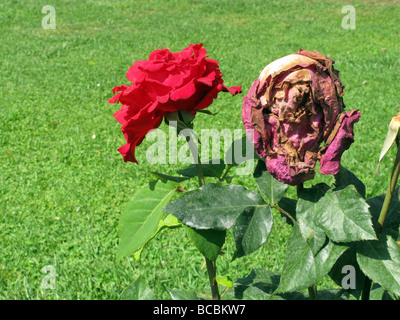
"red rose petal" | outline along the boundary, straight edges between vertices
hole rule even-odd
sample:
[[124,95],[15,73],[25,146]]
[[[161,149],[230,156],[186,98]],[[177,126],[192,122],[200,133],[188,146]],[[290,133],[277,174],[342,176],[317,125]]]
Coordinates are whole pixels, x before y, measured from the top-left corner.
[[241,93],[241,86],[234,86],[227,88],[229,87],[224,86],[223,91],[231,93],[232,96],[233,94],[233,96],[239,93]]
[[170,98],[173,100],[177,101],[178,100],[183,100],[188,99],[196,93],[196,86],[194,80],[192,80],[184,86],[174,91],[170,94]]

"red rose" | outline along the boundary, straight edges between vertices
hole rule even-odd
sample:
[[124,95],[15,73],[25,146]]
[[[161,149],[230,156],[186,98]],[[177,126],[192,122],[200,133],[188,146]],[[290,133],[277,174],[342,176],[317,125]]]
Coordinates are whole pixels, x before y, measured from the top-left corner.
[[149,131],[158,127],[169,112],[184,111],[195,114],[197,110],[203,109],[209,106],[217,96],[220,91],[227,91],[234,95],[242,91],[240,86],[228,88],[223,85],[222,74],[218,66],[218,62],[207,58],[206,51],[201,44],[191,45],[180,52],[172,53],[167,49],[156,50],[151,53],[148,60],[136,61],[127,73],[127,78],[133,83],[128,86],[123,85],[114,88],[113,93],[120,92],[110,99],[110,103],[121,102],[122,108],[113,115],[123,125],[121,129],[128,143],[118,149],[123,156],[125,161],[137,162],[135,158],[135,147],[139,145]]

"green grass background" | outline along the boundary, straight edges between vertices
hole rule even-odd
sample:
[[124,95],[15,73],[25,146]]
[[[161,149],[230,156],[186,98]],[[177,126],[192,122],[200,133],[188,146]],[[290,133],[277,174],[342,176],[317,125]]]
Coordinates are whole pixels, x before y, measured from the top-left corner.
[[[137,150],[138,165],[123,162],[117,148],[125,143],[113,114],[119,106],[107,104],[115,85],[129,84],[124,74],[134,61],[144,59],[155,49],[168,48],[173,52],[180,51],[192,43],[203,43],[211,58],[218,60],[227,86],[241,85],[244,93],[235,97],[222,93],[209,110],[222,110],[214,119],[202,114],[197,116],[195,128],[242,129],[241,116],[242,98],[265,65],[282,56],[296,52],[300,48],[318,51],[334,59],[346,89],[345,102],[348,110],[359,109],[363,115],[355,128],[355,142],[343,157],[343,164],[365,181],[368,196],[385,193],[394,153],[390,151],[381,166],[379,176],[375,171],[380,150],[391,117],[397,113],[400,100],[400,43],[399,39],[400,11],[399,1],[326,1],[206,0],[64,1],[2,0],[0,6],[0,299],[118,299],[122,291],[141,274],[160,299],[169,299],[168,288],[202,288],[208,284],[202,257],[186,238],[182,229],[165,231],[149,244],[138,263],[131,257],[115,260],[118,244],[117,225],[126,203],[138,188],[149,180],[148,171],[153,170],[169,174],[184,166],[148,165],[144,156],[149,143],[143,143]],[[218,259],[218,274],[236,277],[247,275],[253,267],[263,267],[279,272],[282,266],[289,229],[276,213],[274,229],[267,244],[253,254],[230,263],[234,249],[231,237],[224,248],[225,254]],[[56,8],[56,30],[43,30],[41,8],[49,3]],[[342,7],[349,4],[356,8],[356,30],[342,29]],[[42,289],[41,282],[44,275],[40,270],[47,265],[54,266],[57,273],[55,290]],[[251,176],[235,176],[233,182],[255,188]],[[333,180],[318,174],[315,182]],[[331,285],[330,281],[323,281],[322,287]]]

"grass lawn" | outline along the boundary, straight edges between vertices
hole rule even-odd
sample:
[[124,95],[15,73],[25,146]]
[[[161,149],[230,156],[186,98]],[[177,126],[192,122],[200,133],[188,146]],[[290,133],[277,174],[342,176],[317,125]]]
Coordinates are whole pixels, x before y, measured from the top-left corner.
[[[112,116],[118,107],[107,102],[115,85],[130,84],[124,75],[134,61],[145,59],[156,48],[169,48],[172,52],[180,51],[192,43],[203,43],[211,58],[218,60],[227,86],[241,85],[244,93],[235,97],[222,93],[209,110],[222,110],[215,118],[199,113],[194,128],[240,129],[242,98],[265,65],[282,56],[297,52],[299,48],[318,51],[334,59],[346,91],[344,100],[348,110],[360,109],[362,116],[355,128],[355,144],[344,154],[342,164],[359,176],[367,186],[367,196],[383,194],[386,190],[394,153],[392,149],[381,165],[378,176],[375,171],[379,154],[391,117],[397,113],[400,100],[400,41],[398,29],[400,22],[400,1],[342,1],[278,0],[206,0],[64,1],[2,0],[0,4],[0,84],[0,299],[118,299],[122,291],[141,274],[160,299],[169,299],[168,288],[204,288],[208,282],[202,258],[181,229],[165,231],[149,244],[138,263],[132,256],[117,261],[116,252],[118,244],[117,225],[126,203],[138,188],[149,180],[148,171],[171,173],[185,165],[148,165],[145,155],[149,143],[145,142],[136,150],[139,164],[125,163],[116,149],[125,143],[119,124]],[[236,278],[244,276],[257,266],[279,272],[283,262],[289,228],[276,212],[275,225],[268,243],[252,255],[230,262],[234,249],[233,241],[229,237],[224,249],[225,254],[218,259],[218,273]],[[49,3],[56,9],[56,30],[43,30],[41,9]],[[41,288],[42,268],[50,264],[57,270],[55,290]],[[356,8],[356,29],[342,29],[342,7],[349,4]],[[251,176],[234,176],[233,183],[242,184],[251,189],[255,187]],[[331,182],[333,178],[318,175],[312,183],[323,181]],[[320,287],[329,287],[333,284],[326,279]]]

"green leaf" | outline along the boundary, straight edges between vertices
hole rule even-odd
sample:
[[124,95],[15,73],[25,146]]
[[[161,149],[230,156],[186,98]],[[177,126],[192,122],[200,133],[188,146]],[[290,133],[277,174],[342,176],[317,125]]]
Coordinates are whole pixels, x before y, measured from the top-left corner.
[[161,173],[155,172],[150,172],[152,175],[159,179],[164,180],[177,182],[181,182],[191,179],[188,177],[179,177],[167,175]]
[[203,113],[205,114],[214,116],[218,114],[219,112],[219,111],[214,113],[209,110],[204,109],[200,109],[195,111],[199,113]]
[[140,261],[141,254],[145,246],[160,232],[164,229],[167,228],[173,228],[183,226],[175,216],[168,214],[165,219],[161,219],[159,222],[158,228],[157,229],[154,233],[146,242],[143,246],[134,253],[134,257],[136,261]]
[[[208,162],[201,163],[202,172],[204,177],[215,177],[220,179],[223,172],[225,168],[225,164],[223,160],[219,159],[215,159]],[[184,169],[176,171],[178,173],[186,177],[197,177],[197,171],[196,166],[195,164],[191,164],[191,165]]]
[[370,300],[394,300],[392,296],[383,288],[378,284],[374,283],[372,286],[370,293]]
[[293,293],[274,294],[279,285],[281,276],[267,269],[257,268],[251,271],[246,277],[242,278],[238,278],[233,287],[234,298],[242,300],[281,300],[285,299],[290,300],[304,300],[305,298],[302,294],[297,292]]
[[370,300],[394,300],[394,299],[387,290],[383,289],[379,284],[375,283],[372,286],[371,291],[369,297]]
[[[395,239],[399,238],[400,215],[400,202],[399,195],[400,187],[395,189],[389,208],[382,233],[391,235]],[[385,198],[385,194],[383,194],[366,200],[369,206],[369,210],[372,216],[373,225],[377,225],[377,223],[383,204]]]
[[141,255],[145,246],[142,246],[141,248],[137,250],[134,254],[134,257],[135,261],[139,261],[141,257]]
[[[318,300],[348,300],[348,293],[344,292],[345,293],[339,294],[341,293],[340,289],[329,289],[325,290],[318,290]],[[338,298],[338,294],[340,295]],[[307,296],[308,298],[308,293]]]
[[176,289],[172,290],[169,290],[169,292],[173,300],[200,300],[196,294],[195,292],[183,289]]
[[297,221],[300,231],[304,239],[310,247],[313,253],[316,254],[322,247],[325,243],[326,239],[326,234],[321,228],[316,225],[315,220],[317,220],[319,213],[317,209],[317,203],[325,194],[329,190],[329,186],[323,183],[315,185],[311,188],[303,189],[299,196],[297,203],[296,213]]
[[322,280],[322,278],[326,276],[336,261],[349,247],[337,245],[330,241],[322,248],[315,257],[311,249],[303,238],[297,223],[293,228],[289,241],[289,243],[279,286],[276,293],[291,292],[307,288]]
[[178,115],[180,119],[181,120],[187,125],[191,128],[193,128],[193,127],[192,123],[195,117],[195,116],[190,110],[189,112],[181,110],[182,111],[178,111]]
[[224,186],[219,184],[207,184],[196,190],[188,192],[164,208],[165,211],[175,216],[184,224],[196,229],[203,229],[226,230],[232,227],[239,215],[245,210],[266,205],[261,196],[255,192],[247,190],[245,187],[233,184]]
[[242,299],[241,296],[246,289],[251,286],[256,286],[260,289],[266,293],[271,294],[274,292],[279,285],[280,277],[279,275],[267,269],[257,268],[251,271],[246,277],[242,278],[238,278],[234,286],[235,288],[236,298]]
[[227,276],[223,276],[217,275],[216,278],[217,283],[228,288],[232,288],[233,284],[233,282],[231,278]]
[[255,152],[254,146],[248,139],[245,134],[242,138],[234,140],[225,155],[226,163],[235,166],[240,164],[248,160],[253,159],[261,159]]
[[377,239],[372,225],[371,216],[369,212],[367,203],[356,190],[354,186],[350,185],[344,189],[337,191],[329,191],[318,201],[316,209],[318,217],[316,217],[315,222],[327,235],[332,241],[341,242],[348,242],[355,241]]
[[193,242],[198,250],[207,258],[215,262],[218,257],[220,250],[223,245],[225,241],[226,232],[225,230],[221,231],[211,230],[212,229],[204,230],[195,229],[185,226],[186,233],[187,233],[189,237]]
[[161,219],[159,225],[158,229],[162,229],[167,227],[170,228],[177,227],[181,226],[181,224],[179,220],[174,216],[169,214],[162,220]]
[[247,210],[244,210],[242,214],[237,218],[232,228],[232,231],[236,246],[236,251],[232,260],[236,258],[251,254],[263,245],[267,240],[271,232],[273,224],[273,217],[271,208],[268,206],[263,206],[259,207],[252,207]]
[[335,181],[336,189],[334,190],[340,190],[345,188],[350,185],[354,185],[354,186],[359,194],[364,198],[365,198],[366,190],[365,186],[362,181],[355,176],[351,171],[342,166],[340,166],[340,170],[339,171],[335,176]]
[[315,256],[316,274],[314,283],[319,281],[328,274],[334,264],[337,260],[348,248],[347,246],[335,244],[330,240],[327,245],[321,249],[319,253]]
[[354,267],[355,277],[355,289],[350,288],[346,290],[348,292],[353,295],[356,299],[360,298],[364,286],[365,276],[361,270],[357,262],[356,253],[355,243],[353,243],[348,250],[341,255],[336,262],[329,273],[330,278],[339,286],[343,287],[342,282],[347,275],[346,269],[342,269],[346,266],[350,266]]
[[121,300],[154,300],[157,298],[156,297],[153,291],[148,287],[143,278],[139,277],[138,279],[122,292],[121,296]]
[[357,261],[362,271],[373,281],[380,284],[385,289],[397,295],[400,295],[400,249],[393,238],[388,235],[383,235],[379,240],[373,241],[368,241],[360,242],[357,247]]
[[121,216],[118,231],[120,239],[117,254],[118,258],[128,255],[136,251],[145,245],[148,240],[151,239],[157,230],[162,214],[162,208],[169,202],[176,190],[178,184],[171,182],[165,182],[159,181],[142,187],[136,192],[132,200],[128,204]]
[[264,160],[258,160],[256,168],[253,174],[253,176],[260,192],[271,201],[272,204],[275,204],[279,202],[286,192],[289,186],[286,184],[282,183],[277,180],[270,174],[268,172],[266,168]]
[[387,135],[383,144],[378,163],[378,167],[383,158],[392,146],[398,136],[398,134],[400,127],[400,122],[398,114],[397,116],[392,117],[388,130]]
[[271,294],[265,292],[259,288],[255,286],[249,286],[243,293],[242,300],[283,300],[283,298],[277,295],[275,296]]
[[[285,211],[289,214],[295,219],[296,219],[296,214],[297,200],[285,197],[284,197],[277,203],[278,207],[279,207]],[[281,216],[285,221],[287,223],[290,225],[293,225],[293,221],[286,215],[282,213],[280,213]]]

